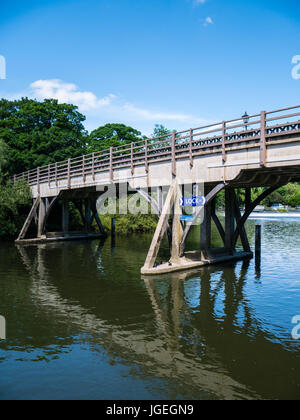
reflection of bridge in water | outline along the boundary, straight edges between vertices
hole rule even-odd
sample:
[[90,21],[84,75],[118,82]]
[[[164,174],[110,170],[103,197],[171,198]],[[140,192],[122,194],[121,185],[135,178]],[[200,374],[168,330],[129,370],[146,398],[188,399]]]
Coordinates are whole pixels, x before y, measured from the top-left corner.
[[[31,187],[34,199],[34,203],[18,239],[19,243],[25,240],[30,226],[35,220],[37,227],[37,237],[33,240],[40,241],[74,239],[69,230],[69,202],[75,202],[83,220],[84,230],[80,237],[90,237],[92,220],[95,219],[100,230],[100,234],[105,234],[96,209],[96,201],[111,184],[117,187],[118,197],[128,187],[146,199],[159,217],[157,228],[142,271],[143,274],[158,274],[195,267],[231,259],[240,259],[252,257],[250,246],[244,226],[248,218],[256,206],[279,187],[293,181],[300,181],[300,106],[248,116],[246,120],[242,118],[181,132],[155,139],[146,140],[53,164],[14,176],[14,180],[25,179]],[[185,254],[186,241],[190,233],[191,224],[184,225],[180,220],[181,209],[178,204],[184,188],[198,193],[201,184],[206,198],[203,214],[200,245],[197,252]],[[54,238],[47,231],[47,221],[57,202],[62,204],[62,231]],[[157,267],[156,260],[162,239],[167,232],[170,242],[171,261]],[[225,228],[216,215],[216,196],[225,189]],[[211,244],[211,231],[212,221],[216,224],[223,243],[222,249],[214,250]],[[241,214],[236,192],[236,188],[245,189],[245,213]],[[251,198],[252,187],[267,187],[262,195],[253,202]],[[244,252],[236,252],[236,244],[240,236]],[[164,187],[168,190],[166,198],[162,195]],[[195,212],[194,223],[198,218],[201,212]],[[171,215],[173,223],[168,223]]]
[[[100,307],[93,300],[93,309],[91,309],[82,292],[74,287],[60,289],[55,283],[47,265],[50,254],[54,254],[52,259],[60,254],[61,262],[57,262],[58,267],[67,271],[72,265],[75,257],[74,251],[80,248],[83,253],[83,260],[87,259],[92,277],[113,269],[107,260],[101,258],[101,249],[94,249],[92,244],[78,245],[70,247],[54,244],[50,246],[24,247],[18,246],[21,257],[31,277],[31,294],[35,305],[39,306],[39,312],[47,311],[50,323],[52,312],[54,322],[65,323],[68,327],[72,325],[82,333],[92,335],[88,340],[95,351],[100,344],[112,359],[120,358],[126,363],[131,363],[139,366],[138,376],[164,379],[170,384],[174,381],[179,394],[188,388],[191,397],[232,399],[256,397],[253,388],[262,396],[276,395],[276,380],[290,368],[295,368],[296,361],[262,328],[243,292],[249,265],[249,261],[239,265],[229,264],[225,269],[206,267],[190,273],[169,274],[166,278],[143,278],[148,297],[143,302],[142,307],[148,321],[126,325],[128,319],[139,320],[141,316],[133,305],[122,302],[124,313],[115,306],[115,313],[112,307],[118,303],[106,301],[107,308]],[[260,381],[261,374],[269,376],[269,384],[274,377],[274,389],[264,389]],[[127,294],[132,296],[132,301],[140,299],[135,288],[131,284]],[[105,293],[105,285],[97,283],[99,288],[94,292]],[[156,328],[149,320],[150,312],[155,320]],[[280,359],[282,366],[276,364]]]

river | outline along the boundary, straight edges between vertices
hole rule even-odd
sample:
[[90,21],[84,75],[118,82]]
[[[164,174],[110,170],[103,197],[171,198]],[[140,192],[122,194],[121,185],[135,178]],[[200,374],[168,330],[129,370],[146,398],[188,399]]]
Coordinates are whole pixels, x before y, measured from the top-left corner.
[[[114,244],[110,238],[104,242],[69,242],[35,246],[16,246],[11,243],[0,243],[0,314],[7,319],[7,341],[0,341],[0,399],[201,399],[300,399],[300,342],[292,338],[292,319],[300,313],[300,219],[278,219],[254,218],[248,222],[247,229],[253,246],[255,224],[262,224],[263,241],[261,261],[229,263],[155,278],[141,277],[140,273],[151,239],[151,235],[118,236]],[[199,245],[199,230],[195,228],[188,245],[191,250]],[[218,246],[218,239],[214,231],[214,241]]]

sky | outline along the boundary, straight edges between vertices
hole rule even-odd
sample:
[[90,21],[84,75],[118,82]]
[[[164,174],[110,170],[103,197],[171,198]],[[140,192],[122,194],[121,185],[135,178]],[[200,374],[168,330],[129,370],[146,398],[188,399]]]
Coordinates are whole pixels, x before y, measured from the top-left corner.
[[295,0],[95,0],[4,0],[1,4],[0,27],[0,55],[6,60],[6,79],[2,79],[0,70],[0,97],[15,99],[26,96],[40,100],[54,97],[60,102],[75,103],[87,118],[85,124],[89,131],[107,123],[117,122],[132,126],[147,135],[151,134],[155,124],[162,124],[171,129],[181,130],[242,116],[246,110],[250,114],[299,104],[300,82],[300,71],[296,66],[300,59],[300,1]]

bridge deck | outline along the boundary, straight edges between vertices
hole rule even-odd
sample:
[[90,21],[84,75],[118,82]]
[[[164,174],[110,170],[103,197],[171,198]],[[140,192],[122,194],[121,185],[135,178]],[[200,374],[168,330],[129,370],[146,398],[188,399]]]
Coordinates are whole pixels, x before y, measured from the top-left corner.
[[132,188],[143,188],[170,185],[175,175],[181,183],[208,183],[213,184],[226,181],[232,182],[237,186],[242,186],[252,178],[252,185],[269,185],[270,178],[284,174],[292,180],[300,180],[300,106],[296,106],[250,116],[246,121],[241,118],[180,132],[174,132],[170,135],[154,139],[148,139],[114,148],[109,149],[39,168],[14,176],[14,180],[23,179],[28,181],[34,197],[53,197],[58,195],[60,191],[102,186],[117,183],[128,182]]

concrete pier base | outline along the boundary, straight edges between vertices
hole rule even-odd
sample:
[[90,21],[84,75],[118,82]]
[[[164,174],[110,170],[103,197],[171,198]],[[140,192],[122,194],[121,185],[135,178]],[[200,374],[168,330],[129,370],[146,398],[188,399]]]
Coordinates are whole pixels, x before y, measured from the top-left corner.
[[206,254],[206,260],[200,260],[203,253],[198,251],[188,252],[175,263],[164,263],[152,268],[147,268],[143,267],[141,270],[141,275],[148,275],[153,276],[175,272],[187,270],[191,270],[197,268],[209,265],[213,265],[225,262],[252,259],[254,255],[252,252],[235,252],[231,254],[225,253],[221,253],[219,249],[218,252]]
[[15,241],[16,244],[38,244],[42,243],[59,242],[65,241],[84,240],[90,240],[102,238],[106,237],[105,235],[101,234],[95,234],[73,233],[71,232],[67,235],[48,235],[50,234],[40,237],[42,238],[37,238],[18,240]]

